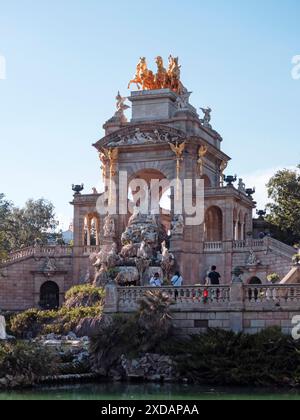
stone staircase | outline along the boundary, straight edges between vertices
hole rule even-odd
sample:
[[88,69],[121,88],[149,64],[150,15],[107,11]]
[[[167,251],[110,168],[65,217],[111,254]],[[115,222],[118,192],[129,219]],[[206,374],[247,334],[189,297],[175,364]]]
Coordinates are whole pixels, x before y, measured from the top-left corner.
[[291,258],[295,255],[296,252],[294,248],[279,241],[273,238],[268,238],[267,241],[268,248],[275,252],[277,252]]
[[65,257],[69,257],[73,255],[73,249],[68,246],[53,246],[39,246],[33,247],[35,246],[24,248],[18,251],[10,253],[7,259],[1,262],[0,267],[3,268],[9,266],[17,262],[20,262],[30,258]]

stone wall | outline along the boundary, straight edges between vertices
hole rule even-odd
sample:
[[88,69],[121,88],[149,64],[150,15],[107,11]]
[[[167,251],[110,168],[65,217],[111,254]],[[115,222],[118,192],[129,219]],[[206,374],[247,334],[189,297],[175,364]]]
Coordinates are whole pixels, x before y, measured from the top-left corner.
[[173,312],[173,324],[177,335],[187,335],[203,333],[207,332],[207,328],[220,328],[228,331],[233,330],[232,323],[234,316],[238,315],[242,319],[243,333],[255,334],[267,328],[275,326],[281,328],[282,332],[286,334],[291,334],[293,327],[292,321],[294,317],[300,315],[300,306],[298,312],[293,310],[287,311],[243,311],[239,313],[228,311],[206,312]]
[[0,268],[0,310],[17,311],[26,310],[34,307],[38,307],[40,300],[40,290],[42,285],[49,281],[54,282],[59,288],[59,303],[62,304],[65,292],[73,286],[72,263],[72,254],[64,250],[62,253],[62,248],[49,247],[42,249],[33,249],[31,253],[28,251],[13,258]]

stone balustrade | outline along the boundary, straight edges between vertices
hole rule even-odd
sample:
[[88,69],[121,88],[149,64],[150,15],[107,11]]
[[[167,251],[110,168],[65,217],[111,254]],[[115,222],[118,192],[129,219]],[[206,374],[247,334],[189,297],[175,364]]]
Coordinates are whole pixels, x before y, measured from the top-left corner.
[[[221,253],[225,251],[243,252],[247,252],[251,249],[257,251],[266,250],[268,246],[268,239],[250,239],[238,241],[230,241],[224,242],[220,241],[210,242],[204,242],[204,253]],[[226,248],[225,246],[226,243]],[[286,247],[289,248],[291,247]]]
[[204,245],[204,252],[223,252],[223,242],[205,242]]
[[8,258],[2,262],[2,265],[10,264],[32,257],[36,258],[47,257],[62,257],[66,256],[67,257],[72,256],[73,252],[73,248],[69,246],[35,246],[29,247],[13,253],[9,254]]
[[148,290],[159,290],[169,295],[173,301],[176,309],[195,310],[215,310],[227,308],[234,309],[236,304],[242,310],[250,307],[258,309],[264,305],[276,307],[280,307],[281,305],[293,307],[295,310],[299,308],[300,315],[300,285],[279,285],[253,286],[238,284],[234,284],[230,286],[195,286],[175,288],[173,287],[164,287],[157,289],[146,287],[117,287],[113,285],[107,286],[114,289],[114,302],[113,306],[117,312],[132,312],[136,310],[139,301]]
[[[206,307],[210,305],[219,306],[229,304],[230,300],[230,286],[221,286],[215,287],[195,286],[193,287],[182,287],[178,288],[170,287],[163,287],[159,289],[171,297],[174,303],[177,307],[181,306]],[[117,304],[120,311],[129,312],[136,310],[139,301],[147,291],[152,290],[157,290],[157,289],[146,287],[118,287],[117,289],[118,303]]]
[[84,246],[83,249],[83,255],[86,256],[90,256],[91,254],[98,253],[100,252],[101,246]]
[[256,250],[265,249],[267,244],[266,243],[264,239],[260,240],[261,239],[247,239],[249,240],[237,241],[233,241],[233,249],[234,251],[238,251],[240,250],[244,252],[245,250],[250,249]]
[[250,286],[237,283],[230,286],[200,286],[175,288],[169,287],[164,287],[157,289],[146,287],[118,287],[112,284],[108,285],[106,289],[105,310],[106,314],[121,313],[134,313],[138,308],[138,302],[148,290],[160,290],[168,294],[173,299],[172,312],[172,321],[175,328],[175,334],[184,335],[196,334],[207,331],[207,328],[219,328],[236,332],[256,333],[266,328],[275,326],[281,328],[283,333],[290,334],[294,327],[294,317],[300,315],[300,285],[284,285]]
[[260,305],[269,304],[276,304],[277,306],[286,305],[299,305],[300,310],[300,285],[277,285],[259,286],[244,286],[244,300],[247,305],[252,304],[256,306]]

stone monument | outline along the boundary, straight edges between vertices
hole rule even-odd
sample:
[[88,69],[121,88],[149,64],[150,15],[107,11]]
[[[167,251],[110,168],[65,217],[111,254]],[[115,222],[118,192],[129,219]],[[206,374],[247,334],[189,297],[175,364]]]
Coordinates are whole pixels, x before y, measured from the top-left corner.
[[7,340],[8,336],[7,338],[6,329],[6,324],[5,317],[1,315],[0,316],[0,340],[5,341],[3,340]]

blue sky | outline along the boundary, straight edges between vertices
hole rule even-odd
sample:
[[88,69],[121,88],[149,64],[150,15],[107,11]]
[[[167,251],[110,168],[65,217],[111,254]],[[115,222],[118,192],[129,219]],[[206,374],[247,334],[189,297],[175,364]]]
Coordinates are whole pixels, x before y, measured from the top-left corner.
[[6,58],[6,80],[0,80],[0,167],[1,191],[17,204],[22,206],[28,197],[38,198],[42,196],[54,202],[60,217],[68,222],[73,210],[68,204],[72,197],[71,184],[84,182],[87,192],[100,181],[100,168],[97,153],[90,145],[103,136],[102,124],[114,113],[115,96],[118,90],[128,96],[127,83],[134,73],[138,58],[142,55],[148,58],[149,65],[158,54],[167,58],[171,52],[181,58],[183,83],[194,92],[190,100],[195,107],[211,106],[213,110],[213,125],[224,137],[223,148],[233,159],[229,172],[244,175],[249,183],[258,183],[260,201],[264,200],[261,186],[274,169],[297,165],[300,159],[299,122],[300,96],[300,81],[291,79],[292,57],[300,54],[300,0],[251,0],[171,0],[144,2],[135,0],[110,2],[99,0],[10,0],[1,4],[0,21],[0,54]]

